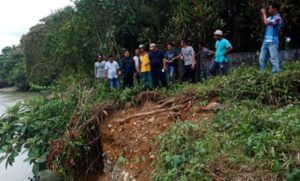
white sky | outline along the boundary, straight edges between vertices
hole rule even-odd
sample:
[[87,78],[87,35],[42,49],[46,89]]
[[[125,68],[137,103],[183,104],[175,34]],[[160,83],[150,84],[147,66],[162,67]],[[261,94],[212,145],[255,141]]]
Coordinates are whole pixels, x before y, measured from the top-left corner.
[[48,15],[52,12],[56,10],[72,4],[71,0],[0,0],[0,53],[3,48],[7,46],[18,45],[22,35],[28,32],[30,27],[36,25],[39,21],[39,20]]

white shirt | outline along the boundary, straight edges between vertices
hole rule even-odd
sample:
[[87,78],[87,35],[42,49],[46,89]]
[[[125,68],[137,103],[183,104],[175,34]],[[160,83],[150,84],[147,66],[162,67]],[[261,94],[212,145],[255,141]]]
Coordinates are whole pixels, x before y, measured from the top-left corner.
[[106,62],[104,61],[100,61],[102,62],[96,62],[95,65],[95,77],[98,78],[103,78],[105,76],[104,71],[105,66]]
[[118,74],[117,70],[118,72],[119,67],[118,63],[115,61],[112,62],[112,63],[109,61],[107,61],[105,65],[105,70],[109,71],[108,72],[108,77],[106,78],[111,79],[118,78]]
[[140,69],[139,68],[139,60],[138,56],[135,56],[133,57],[134,61],[136,70]]
[[181,50],[181,54],[183,57],[185,66],[192,65],[193,61],[193,57],[194,53],[195,53],[193,48],[190,46],[185,47],[187,48],[182,48]]

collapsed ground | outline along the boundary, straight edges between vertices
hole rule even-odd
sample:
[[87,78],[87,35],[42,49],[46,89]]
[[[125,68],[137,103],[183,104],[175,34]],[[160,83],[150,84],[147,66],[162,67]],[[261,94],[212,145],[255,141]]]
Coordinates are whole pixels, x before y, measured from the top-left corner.
[[[202,84],[178,86],[168,91],[150,92],[143,92],[129,101],[119,104],[118,100],[107,102],[94,109],[92,117],[83,125],[75,117],[71,120],[69,129],[62,140],[57,140],[58,145],[64,145],[65,139],[84,138],[91,148],[87,153],[82,153],[81,157],[64,160],[65,165],[72,165],[71,169],[85,170],[83,180],[171,180],[273,180],[294,179],[299,177],[300,158],[300,107],[299,103],[300,91],[300,63],[292,63],[278,75],[261,74],[254,68],[241,68],[226,77],[219,77]],[[77,153],[73,147],[59,148],[72,153]],[[57,152],[49,162],[55,159],[59,149],[53,149]],[[58,170],[54,164],[50,164],[54,170]],[[81,161],[83,156],[86,163]]]
[[105,165],[110,168],[106,169],[106,180],[120,180],[128,178],[139,180],[150,180],[150,176],[154,169],[154,161],[156,160],[159,147],[159,143],[155,142],[155,138],[167,130],[176,122],[183,120],[188,120],[192,122],[197,122],[199,118],[208,119],[214,115],[209,112],[202,112],[201,110],[208,110],[218,109],[215,107],[207,108],[201,107],[196,104],[197,100],[195,93],[189,92],[175,98],[171,98],[159,100],[154,97],[160,97],[156,92],[144,92],[137,97],[143,101],[137,100],[142,103],[138,106],[127,105],[126,109],[116,112],[109,116],[101,128],[102,137],[101,141],[106,162],[114,165],[117,164],[123,172],[118,174],[113,172],[113,166]]

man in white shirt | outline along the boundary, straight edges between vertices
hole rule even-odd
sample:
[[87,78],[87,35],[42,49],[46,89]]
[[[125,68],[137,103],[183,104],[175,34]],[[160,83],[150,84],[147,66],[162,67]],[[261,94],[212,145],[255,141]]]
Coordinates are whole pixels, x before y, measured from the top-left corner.
[[104,70],[106,62],[103,59],[103,57],[100,53],[97,58],[97,61],[94,66],[95,76],[96,79],[100,81],[104,79],[103,78],[105,77],[105,73],[104,75],[105,71]]
[[113,56],[111,55],[109,55],[108,58],[108,60],[105,65],[105,76],[108,81],[110,89],[118,89],[120,87],[119,76],[120,72],[119,70],[120,68],[117,62],[115,61]]
[[139,53],[140,55],[139,49],[136,49],[135,52],[135,56],[133,58],[135,64],[136,74],[136,78],[138,83],[140,83],[140,78],[141,80],[140,76],[140,73],[139,68],[140,70],[139,65],[140,67],[139,62]]

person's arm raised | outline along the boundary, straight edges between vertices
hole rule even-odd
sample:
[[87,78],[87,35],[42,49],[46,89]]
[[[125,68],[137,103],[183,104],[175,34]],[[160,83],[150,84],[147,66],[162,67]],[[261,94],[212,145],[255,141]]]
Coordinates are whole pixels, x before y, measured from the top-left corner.
[[265,25],[268,25],[269,21],[268,23],[268,20],[266,13],[266,10],[265,9],[261,9],[262,20]]

